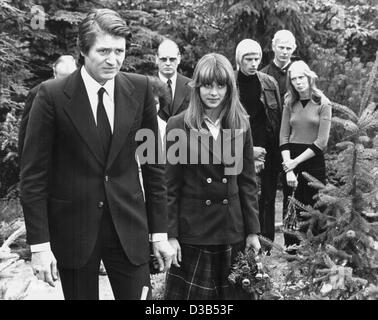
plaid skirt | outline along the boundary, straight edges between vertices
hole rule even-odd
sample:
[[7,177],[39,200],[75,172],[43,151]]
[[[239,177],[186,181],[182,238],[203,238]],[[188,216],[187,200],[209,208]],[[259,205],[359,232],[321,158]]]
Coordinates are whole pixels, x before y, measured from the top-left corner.
[[165,300],[229,300],[242,299],[242,292],[228,281],[228,277],[238,252],[244,250],[245,242],[243,241],[236,244],[230,245],[197,245],[181,244],[182,260],[179,268],[172,265],[167,273],[165,291]]

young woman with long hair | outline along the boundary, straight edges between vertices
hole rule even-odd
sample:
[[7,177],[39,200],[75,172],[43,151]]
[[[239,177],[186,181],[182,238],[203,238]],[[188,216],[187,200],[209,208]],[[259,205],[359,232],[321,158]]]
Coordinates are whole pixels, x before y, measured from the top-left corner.
[[[253,146],[248,117],[239,100],[234,73],[230,62],[223,55],[211,53],[202,57],[197,64],[193,75],[191,97],[188,109],[182,113],[169,119],[166,132],[167,142],[167,156],[166,175],[168,192],[169,240],[175,252],[173,264],[167,274],[166,289],[166,299],[231,299],[238,298],[235,288],[229,284],[227,279],[237,253],[243,250],[253,249],[258,253],[260,245],[257,235],[260,231],[258,216],[258,207],[257,188],[253,157]],[[226,150],[229,146],[237,161],[241,162],[240,170],[232,173],[226,171],[231,165],[227,160]],[[178,162],[172,161],[169,149],[174,146],[178,150],[186,150],[186,156]],[[181,131],[189,139],[173,139],[179,136]],[[198,139],[198,143],[193,143],[193,131]],[[221,146],[221,153],[217,154],[215,145]],[[202,157],[204,152],[208,152],[210,157]]]
[[[317,76],[304,61],[294,61],[288,69],[288,90],[285,96],[283,112],[280,133],[280,147],[283,160],[283,169],[286,175],[284,187],[284,201],[286,201],[289,194],[295,189],[294,197],[298,200],[307,205],[313,205],[315,201],[312,197],[318,192],[307,184],[308,181],[303,177],[302,173],[307,172],[322,182],[326,183],[326,175],[324,155],[328,142],[331,124],[331,107],[329,99],[317,88],[315,83]],[[300,244],[299,240],[294,236],[289,234],[285,234],[285,245]],[[299,215],[298,220],[303,220]]]

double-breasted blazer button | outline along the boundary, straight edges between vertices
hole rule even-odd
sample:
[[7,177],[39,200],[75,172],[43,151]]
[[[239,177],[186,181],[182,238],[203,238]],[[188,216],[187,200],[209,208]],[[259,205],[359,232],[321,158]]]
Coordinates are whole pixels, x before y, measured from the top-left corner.
[[98,207],[99,208],[103,208],[104,204],[105,203],[101,201],[100,202],[99,201],[97,205]]
[[212,182],[212,178],[207,178],[207,183],[211,184],[210,183]]
[[228,199],[225,199],[221,202],[225,205],[228,204]]
[[205,202],[207,206],[211,205],[211,200],[206,200]]
[[228,178],[223,178],[222,181],[222,183],[226,184],[228,180],[226,179]]

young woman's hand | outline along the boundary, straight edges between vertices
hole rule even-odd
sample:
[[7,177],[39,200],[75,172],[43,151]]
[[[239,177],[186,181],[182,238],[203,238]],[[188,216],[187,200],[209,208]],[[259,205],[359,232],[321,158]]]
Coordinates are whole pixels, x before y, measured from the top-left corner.
[[296,188],[298,184],[297,177],[296,177],[294,172],[292,171],[290,171],[286,173],[286,178],[288,186],[292,188]]
[[172,264],[176,266],[176,267],[180,267],[180,264],[182,260],[181,252],[181,248],[179,243],[177,239],[175,238],[169,238],[169,242],[172,247],[174,251],[173,260],[172,259]]
[[260,251],[261,247],[257,234],[249,234],[246,239],[246,246],[245,251],[247,252],[250,248],[254,249],[256,255]]
[[288,172],[293,170],[297,167],[298,163],[295,159],[289,159],[287,160],[282,163],[283,169],[287,174]]
[[256,160],[265,161],[266,149],[262,147],[259,147],[255,146],[254,148],[253,146],[254,158]]
[[264,166],[264,161],[256,160],[254,161],[255,167],[255,171],[257,174],[261,172],[260,171],[264,170],[265,164]]

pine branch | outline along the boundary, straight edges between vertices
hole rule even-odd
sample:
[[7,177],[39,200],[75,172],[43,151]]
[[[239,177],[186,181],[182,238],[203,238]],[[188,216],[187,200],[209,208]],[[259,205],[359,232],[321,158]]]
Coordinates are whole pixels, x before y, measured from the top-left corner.
[[376,106],[374,102],[371,102],[363,111],[361,116],[357,123],[358,124],[360,128],[362,128],[368,125],[373,120],[378,118],[378,111],[374,110],[376,109]]
[[371,71],[369,75],[369,79],[367,83],[365,91],[361,101],[359,112],[361,115],[366,106],[368,102],[373,91],[375,81],[378,67],[378,51],[377,49],[376,55],[376,59],[374,63]]
[[343,127],[345,130],[351,132],[353,136],[354,135],[359,132],[359,127],[354,123],[350,120],[343,119],[338,117],[332,117],[331,121],[336,124]]
[[357,122],[358,120],[358,116],[348,107],[337,103],[332,101],[331,104],[332,108],[340,112],[345,115],[350,119],[348,120],[352,120],[353,122]]

